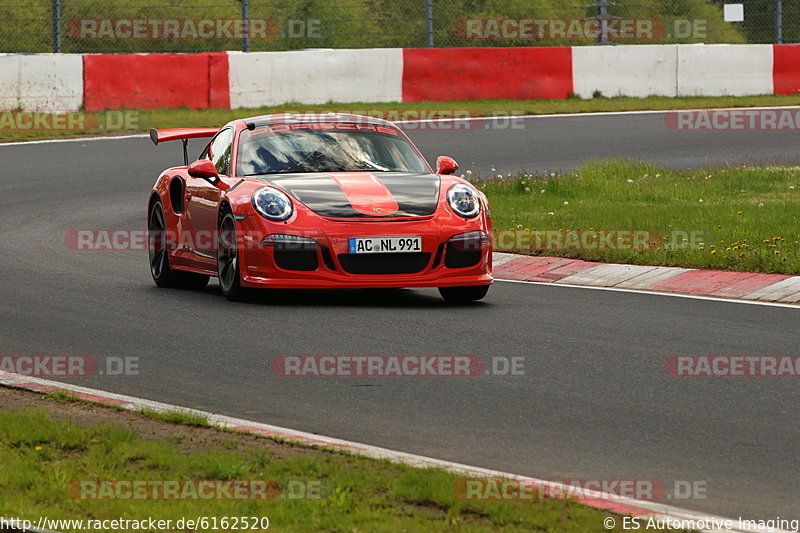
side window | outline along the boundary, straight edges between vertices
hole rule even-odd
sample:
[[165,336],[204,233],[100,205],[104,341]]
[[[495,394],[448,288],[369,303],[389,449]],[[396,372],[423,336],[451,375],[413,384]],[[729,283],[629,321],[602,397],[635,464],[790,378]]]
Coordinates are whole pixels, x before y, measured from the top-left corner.
[[202,159],[210,159],[214,164],[219,174],[227,176],[229,172],[232,147],[233,133],[232,129],[228,128],[217,134],[201,155]]

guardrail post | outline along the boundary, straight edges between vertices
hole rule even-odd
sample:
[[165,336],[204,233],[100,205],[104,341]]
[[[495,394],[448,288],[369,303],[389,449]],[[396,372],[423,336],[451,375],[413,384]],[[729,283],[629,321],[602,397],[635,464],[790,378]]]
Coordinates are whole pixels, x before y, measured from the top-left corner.
[[775,40],[776,44],[782,44],[783,39],[782,36],[782,0],[775,0]]
[[242,5],[241,16],[243,24],[242,26],[243,30],[243,39],[242,46],[243,52],[250,52],[250,43],[249,20],[249,0],[241,0]]
[[609,45],[611,44],[608,39],[608,10],[609,0],[598,0],[598,17],[600,25],[600,32],[598,44],[603,45]]
[[53,48],[54,53],[61,53],[62,49],[61,36],[61,0],[52,0],[52,26]]
[[430,48],[434,47],[433,23],[432,0],[425,0],[425,10],[426,32],[426,45]]

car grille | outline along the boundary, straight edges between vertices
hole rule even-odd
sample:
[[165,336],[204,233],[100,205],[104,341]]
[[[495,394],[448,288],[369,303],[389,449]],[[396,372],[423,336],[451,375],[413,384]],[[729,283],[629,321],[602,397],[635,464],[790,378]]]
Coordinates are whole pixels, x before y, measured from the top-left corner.
[[339,254],[338,259],[343,269],[350,274],[381,275],[419,273],[429,264],[431,253],[421,252],[419,253],[387,253],[365,254]]

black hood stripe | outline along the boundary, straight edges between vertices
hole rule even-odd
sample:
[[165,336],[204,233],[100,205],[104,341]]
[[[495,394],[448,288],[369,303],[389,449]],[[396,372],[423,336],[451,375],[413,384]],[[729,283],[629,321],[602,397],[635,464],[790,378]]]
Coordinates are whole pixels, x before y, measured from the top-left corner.
[[399,207],[396,212],[377,215],[368,215],[354,209],[340,186],[328,174],[304,174],[284,175],[264,180],[285,190],[320,216],[334,218],[371,218],[378,219],[385,218],[429,216],[435,213],[437,207],[440,187],[440,176],[433,174],[399,173],[376,172],[371,175],[381,181],[391,193]]

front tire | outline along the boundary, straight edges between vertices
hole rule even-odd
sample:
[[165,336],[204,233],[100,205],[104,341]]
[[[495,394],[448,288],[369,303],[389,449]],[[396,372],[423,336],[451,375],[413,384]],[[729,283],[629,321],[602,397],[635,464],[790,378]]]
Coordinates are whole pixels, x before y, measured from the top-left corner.
[[442,297],[446,302],[454,304],[464,304],[480,300],[485,297],[488,292],[490,285],[480,285],[476,286],[444,287],[439,287],[438,289]]
[[170,267],[167,245],[165,217],[163,207],[160,201],[155,201],[151,207],[148,219],[148,245],[150,269],[153,279],[157,286],[164,288],[201,289],[208,284],[210,276],[206,275],[177,271]]
[[239,252],[237,242],[235,220],[233,214],[227,209],[222,215],[219,230],[217,252],[217,268],[220,287],[223,294],[230,301],[240,301],[245,297],[247,290],[241,286],[241,277],[239,263]]

